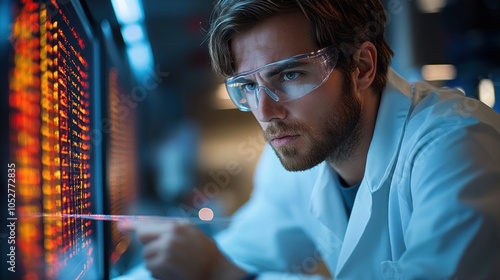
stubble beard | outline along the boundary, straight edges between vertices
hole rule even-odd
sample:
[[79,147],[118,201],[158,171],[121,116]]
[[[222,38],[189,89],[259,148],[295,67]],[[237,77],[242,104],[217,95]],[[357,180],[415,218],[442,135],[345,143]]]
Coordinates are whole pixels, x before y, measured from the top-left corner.
[[361,132],[364,125],[364,118],[360,101],[356,98],[352,80],[347,80],[351,77],[343,79],[344,89],[339,103],[335,105],[330,114],[324,116],[325,120],[322,126],[316,129],[301,123],[286,123],[282,121],[277,121],[271,124],[264,132],[265,139],[270,143],[270,136],[279,132],[285,132],[293,134],[297,134],[306,141],[311,142],[307,151],[300,151],[301,147],[287,146],[273,148],[285,169],[289,171],[303,171],[311,168],[326,160],[331,163],[338,164],[348,160],[358,146],[361,138]]

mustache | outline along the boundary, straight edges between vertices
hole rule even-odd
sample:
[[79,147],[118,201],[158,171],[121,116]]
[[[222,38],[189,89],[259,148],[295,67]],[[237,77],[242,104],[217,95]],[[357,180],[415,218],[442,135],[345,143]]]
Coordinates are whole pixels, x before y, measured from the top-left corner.
[[264,136],[267,141],[271,140],[272,136],[279,134],[300,134],[305,130],[303,125],[301,125],[297,123],[286,123],[282,121],[275,121],[277,122],[272,122],[264,131]]

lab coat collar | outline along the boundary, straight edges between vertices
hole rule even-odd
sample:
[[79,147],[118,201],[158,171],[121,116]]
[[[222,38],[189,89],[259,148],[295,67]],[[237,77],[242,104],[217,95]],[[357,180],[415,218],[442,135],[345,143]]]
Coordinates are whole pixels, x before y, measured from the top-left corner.
[[411,104],[411,85],[399,76],[390,68],[388,74],[388,84],[382,95],[373,136],[367,156],[367,165],[365,169],[365,174],[356,197],[349,224],[347,226],[347,216],[337,187],[333,183],[332,175],[333,169],[325,163],[313,187],[310,202],[310,209],[313,215],[322,223],[327,226],[339,241],[343,243],[338,260],[336,272],[340,271],[347,261],[362,237],[372,215],[373,193],[377,191],[383,186],[391,185],[386,182],[392,175],[400,144],[403,130]]
[[313,190],[311,194],[309,207],[312,214],[325,226],[334,233],[334,242],[340,244],[344,236],[347,225],[347,215],[339,189],[336,185],[339,181],[335,179],[336,173],[326,162],[323,162],[320,167],[320,171],[313,187]]
[[314,184],[309,203],[309,209],[312,214],[325,228],[317,233],[317,242],[318,250],[324,253],[325,261],[328,267],[332,268],[336,267],[339,254],[348,221],[346,212],[339,188],[337,185],[340,182],[334,176],[338,176],[332,168],[324,161],[319,168],[319,173]]
[[377,191],[392,174],[392,168],[397,158],[402,138],[403,129],[407,120],[411,104],[411,85],[397,74],[390,68],[388,71],[388,81],[387,86],[382,94],[373,136],[367,156],[367,163],[363,180],[367,185],[371,192]]

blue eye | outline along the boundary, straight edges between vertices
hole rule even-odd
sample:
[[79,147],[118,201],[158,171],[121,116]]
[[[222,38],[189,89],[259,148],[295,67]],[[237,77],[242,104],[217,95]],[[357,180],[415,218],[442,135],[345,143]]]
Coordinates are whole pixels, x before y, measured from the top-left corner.
[[244,90],[248,92],[252,92],[256,90],[257,86],[257,84],[255,83],[247,83],[243,85],[242,86],[243,90]]
[[283,74],[283,80],[286,81],[297,79],[301,74],[298,72],[288,72]]

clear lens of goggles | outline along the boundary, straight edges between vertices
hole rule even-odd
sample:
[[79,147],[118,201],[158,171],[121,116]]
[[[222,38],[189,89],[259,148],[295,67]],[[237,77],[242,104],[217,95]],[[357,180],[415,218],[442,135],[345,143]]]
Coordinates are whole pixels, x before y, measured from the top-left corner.
[[311,53],[299,55],[263,66],[257,69],[242,73],[226,79],[226,88],[231,99],[238,108],[242,111],[252,111],[258,108],[259,100],[259,95],[262,89],[271,98],[277,102],[285,102],[300,98],[314,90],[323,84],[328,78],[335,66],[338,58],[338,52],[335,47],[330,46]]

